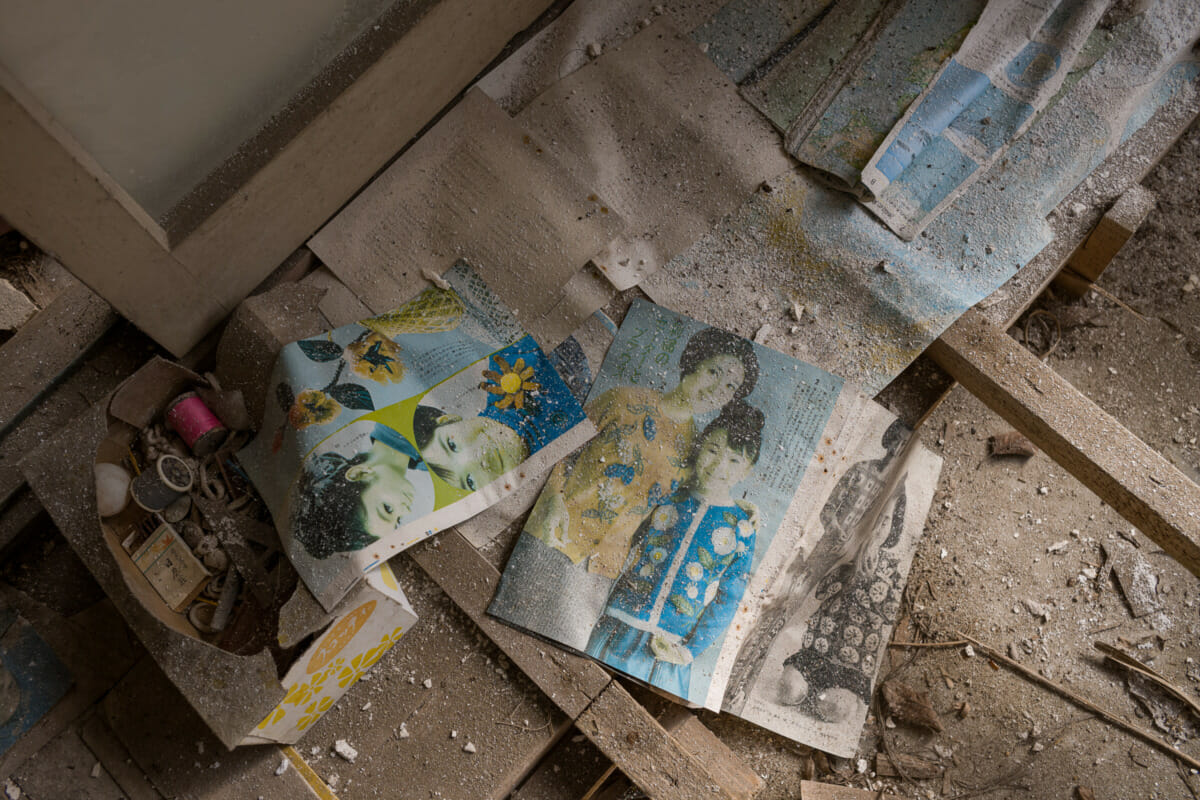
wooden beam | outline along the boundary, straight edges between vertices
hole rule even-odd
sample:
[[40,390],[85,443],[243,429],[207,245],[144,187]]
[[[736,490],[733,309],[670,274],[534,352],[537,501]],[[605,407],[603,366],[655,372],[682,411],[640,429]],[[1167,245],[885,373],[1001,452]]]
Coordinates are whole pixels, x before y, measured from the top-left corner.
[[5,365],[5,381],[0,387],[0,436],[4,435],[19,418],[74,364],[80,359],[118,319],[110,305],[85,286],[77,282],[68,287],[45,308],[25,323],[17,333],[0,347],[0,363]]
[[1136,183],[1124,192],[1104,215],[1087,239],[1072,255],[1053,283],[1055,289],[1072,297],[1080,297],[1086,293],[1125,244],[1133,235],[1157,203],[1157,194]]
[[1195,575],[1200,576],[1200,488],[1166,460],[976,310],[972,310],[951,326],[926,352],[956,380],[1021,432]]

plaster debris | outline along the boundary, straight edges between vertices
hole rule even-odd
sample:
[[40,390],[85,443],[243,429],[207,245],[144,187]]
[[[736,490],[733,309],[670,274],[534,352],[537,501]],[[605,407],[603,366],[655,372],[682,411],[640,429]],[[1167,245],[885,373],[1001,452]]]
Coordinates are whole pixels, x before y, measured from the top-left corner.
[[463,747],[463,752],[470,754],[474,754],[478,751],[476,747],[472,742],[467,742]]
[[287,757],[283,757],[274,771],[274,776],[281,776],[287,772],[290,766],[290,761]]
[[773,331],[773,327],[768,323],[762,325],[755,334],[753,338],[755,342],[761,344],[765,343]]
[[431,689],[433,686],[433,682],[431,678],[426,678],[422,684],[425,689]]
[[338,739],[334,745],[334,752],[340,757],[348,762],[353,763],[358,756],[358,751],[353,747],[344,739]]
[[974,658],[975,654],[974,648],[969,644],[964,647],[963,653],[965,657],[970,658]]
[[603,50],[603,44],[600,42],[591,42],[587,48],[587,53],[590,58],[598,58],[601,54]]
[[98,779],[101,775],[103,771],[103,767],[99,761],[97,761],[90,772],[90,776],[94,779]]
[[9,800],[18,800],[21,796],[21,790],[11,779],[7,779],[4,786],[4,791],[5,797]]
[[439,273],[427,267],[422,269],[422,275],[439,289],[446,290],[451,289],[451,286]]
[[15,330],[19,328],[37,312],[37,308],[27,296],[8,281],[0,277],[0,330]]
[[410,737],[410,733],[407,729],[406,724],[402,722],[396,732],[397,738],[401,739],[405,739]]

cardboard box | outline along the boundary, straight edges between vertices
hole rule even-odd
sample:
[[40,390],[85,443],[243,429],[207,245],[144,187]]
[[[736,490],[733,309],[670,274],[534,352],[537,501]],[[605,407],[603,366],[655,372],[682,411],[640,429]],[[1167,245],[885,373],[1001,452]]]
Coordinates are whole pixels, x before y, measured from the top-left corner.
[[[281,669],[267,649],[242,656],[209,643],[184,613],[175,611],[160,589],[123,546],[131,527],[144,521],[146,513],[133,505],[106,519],[99,519],[94,483],[73,470],[55,470],[55,459],[84,459],[90,477],[93,452],[96,462],[120,463],[142,428],[159,418],[169,400],[201,381],[199,376],[171,362],[155,358],[119,387],[107,404],[80,418],[25,466],[31,485],[158,664],[227,747],[261,743],[294,743],[416,622],[416,616],[386,563],[369,574],[332,613],[326,613],[299,581],[279,612],[278,644],[289,660]],[[69,507],[85,503],[82,515]],[[55,451],[55,445],[73,452]]]

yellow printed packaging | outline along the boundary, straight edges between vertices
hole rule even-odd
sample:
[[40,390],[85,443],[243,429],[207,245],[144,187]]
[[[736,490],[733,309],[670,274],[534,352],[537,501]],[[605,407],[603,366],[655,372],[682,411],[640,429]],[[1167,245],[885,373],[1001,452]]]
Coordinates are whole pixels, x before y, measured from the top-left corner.
[[367,573],[364,580],[338,608],[342,612],[293,665],[282,681],[287,695],[240,744],[272,743],[293,744],[361,678],[416,621],[417,617],[400,588],[387,562]]

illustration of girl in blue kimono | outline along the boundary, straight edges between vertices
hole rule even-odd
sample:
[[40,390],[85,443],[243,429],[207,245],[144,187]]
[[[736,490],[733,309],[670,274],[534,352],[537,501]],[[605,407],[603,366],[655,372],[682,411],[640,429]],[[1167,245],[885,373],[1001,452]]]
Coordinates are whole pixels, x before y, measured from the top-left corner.
[[706,427],[693,450],[688,478],[679,493],[657,507],[635,532],[625,564],[612,589],[602,615],[588,640],[587,653],[626,673],[687,700],[693,661],[721,637],[731,620],[745,590],[753,557],[756,531],[746,511],[732,499],[731,489],[750,475],[761,449],[762,412],[740,400],[730,404]]

